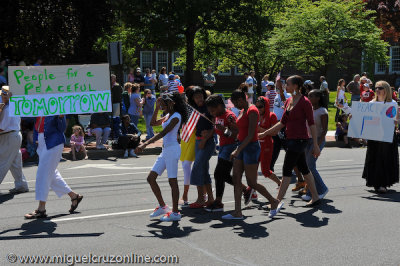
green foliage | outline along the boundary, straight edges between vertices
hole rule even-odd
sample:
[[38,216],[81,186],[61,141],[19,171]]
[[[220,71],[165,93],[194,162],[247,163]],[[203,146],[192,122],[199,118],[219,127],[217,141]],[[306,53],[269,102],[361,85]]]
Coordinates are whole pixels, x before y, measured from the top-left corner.
[[315,1],[305,0],[296,5],[287,7],[279,23],[273,32],[273,36],[270,41],[271,46],[277,49],[284,47],[281,51],[284,60],[290,62],[298,69],[306,72],[319,71],[325,75],[330,66],[345,67],[341,61],[344,57],[351,57],[355,51],[359,51],[359,57],[356,56],[354,61],[359,62],[362,50],[364,54],[364,59],[367,63],[388,61],[387,52],[388,44],[381,39],[382,30],[377,27],[374,23],[373,15],[376,13],[370,10],[366,10],[363,1],[359,0],[350,0],[346,1],[334,0],[325,0]]

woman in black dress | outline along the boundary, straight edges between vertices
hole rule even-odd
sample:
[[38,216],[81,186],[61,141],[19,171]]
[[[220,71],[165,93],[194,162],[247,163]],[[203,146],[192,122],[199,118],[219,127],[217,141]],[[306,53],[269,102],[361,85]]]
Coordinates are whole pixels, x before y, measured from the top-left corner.
[[[364,169],[362,178],[366,179],[366,185],[369,187],[374,187],[376,192],[381,193],[387,193],[387,187],[399,182],[399,157],[397,140],[394,133],[393,141],[391,143],[378,141],[368,140],[368,145]],[[390,85],[385,81],[378,81],[375,86],[376,90],[375,98],[372,102],[397,103],[392,100],[392,95]]]

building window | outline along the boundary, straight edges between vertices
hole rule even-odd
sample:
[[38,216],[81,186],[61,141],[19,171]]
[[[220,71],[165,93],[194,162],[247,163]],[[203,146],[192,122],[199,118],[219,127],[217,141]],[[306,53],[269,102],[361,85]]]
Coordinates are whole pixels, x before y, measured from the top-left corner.
[[179,52],[177,51],[173,52],[172,53],[172,72],[174,72],[176,74],[180,74],[180,75],[184,74],[184,72],[182,66],[179,66],[175,65],[175,63],[177,59],[178,57],[179,59]]
[[219,70],[218,75],[225,76],[230,76],[231,74],[231,69],[229,68],[229,69],[224,71],[220,71]]
[[168,72],[168,52],[166,51],[157,51],[156,54],[156,72],[159,73],[162,67],[165,67],[167,70],[167,74]]
[[140,66],[143,73],[145,70],[145,69],[149,68],[150,70],[153,69],[152,60],[152,52],[150,51],[141,51],[140,54]]
[[390,50],[390,71],[391,73],[400,72],[400,46],[395,46],[397,47],[391,47]]
[[385,74],[386,70],[386,64],[379,63],[375,63],[375,74]]
[[236,66],[235,69],[235,75],[239,76],[243,75],[245,71],[244,70],[244,69],[238,66]]

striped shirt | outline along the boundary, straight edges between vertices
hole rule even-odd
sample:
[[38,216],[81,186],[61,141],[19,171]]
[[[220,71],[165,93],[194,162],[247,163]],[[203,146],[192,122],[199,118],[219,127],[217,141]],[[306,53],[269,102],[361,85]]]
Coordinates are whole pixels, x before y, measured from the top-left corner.
[[277,95],[276,90],[271,90],[267,91],[265,96],[269,98],[270,104],[270,110],[273,111],[274,104],[274,100],[276,96]]
[[174,80],[168,80],[168,92],[177,92],[178,90],[178,82],[177,82]]

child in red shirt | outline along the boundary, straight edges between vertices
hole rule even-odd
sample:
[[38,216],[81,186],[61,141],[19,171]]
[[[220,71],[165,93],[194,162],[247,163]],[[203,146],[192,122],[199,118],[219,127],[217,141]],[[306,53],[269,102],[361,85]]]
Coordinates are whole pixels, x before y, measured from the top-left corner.
[[364,83],[363,86],[363,91],[361,93],[361,102],[369,102],[373,99],[374,99],[375,94],[374,94],[373,90],[370,89],[368,83]]
[[[273,140],[271,136],[266,136],[259,139],[261,147],[261,151],[259,160],[261,165],[262,172],[264,176],[269,178],[275,182],[280,186],[280,180],[270,168],[272,158],[273,148]],[[258,108],[260,115],[260,120],[258,130],[258,132],[263,132],[271,127],[277,123],[277,116],[272,112],[270,112],[269,106],[270,102],[268,98],[261,96],[256,100],[256,107]]]

